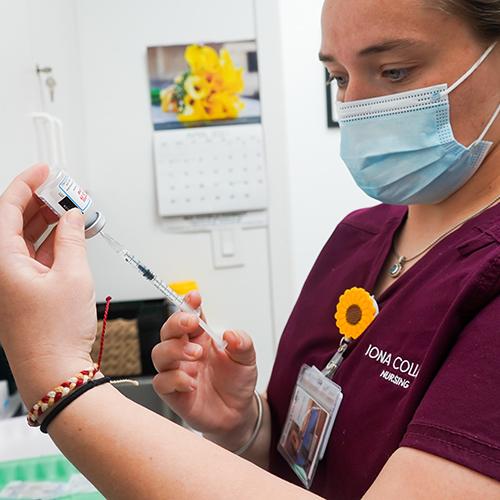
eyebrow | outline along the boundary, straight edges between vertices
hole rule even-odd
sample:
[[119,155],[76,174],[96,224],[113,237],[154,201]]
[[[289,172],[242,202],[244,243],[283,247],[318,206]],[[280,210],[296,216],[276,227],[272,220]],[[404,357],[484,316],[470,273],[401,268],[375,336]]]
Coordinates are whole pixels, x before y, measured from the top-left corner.
[[[370,55],[386,52],[398,49],[402,49],[416,46],[417,45],[421,45],[421,42],[413,39],[395,39],[393,40],[388,40],[381,43],[370,46],[365,48],[358,52],[358,56],[364,57]],[[319,60],[323,62],[337,62],[333,55],[326,54],[319,52]]]

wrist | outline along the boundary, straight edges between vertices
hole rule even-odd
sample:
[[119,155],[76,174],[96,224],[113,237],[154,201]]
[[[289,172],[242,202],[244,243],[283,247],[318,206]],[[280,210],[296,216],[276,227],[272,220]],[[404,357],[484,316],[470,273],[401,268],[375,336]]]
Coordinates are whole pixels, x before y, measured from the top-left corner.
[[75,358],[66,358],[62,357],[52,358],[47,357],[34,359],[21,363],[17,363],[13,368],[13,372],[17,387],[22,398],[28,409],[49,391],[59,385],[67,379],[92,366],[93,362],[89,355]]
[[252,396],[251,401],[246,411],[244,411],[240,423],[229,430],[223,433],[212,434],[208,433],[204,434],[205,438],[230,451],[238,450],[241,448],[250,440],[255,429],[259,414],[258,404],[255,396],[253,393]]

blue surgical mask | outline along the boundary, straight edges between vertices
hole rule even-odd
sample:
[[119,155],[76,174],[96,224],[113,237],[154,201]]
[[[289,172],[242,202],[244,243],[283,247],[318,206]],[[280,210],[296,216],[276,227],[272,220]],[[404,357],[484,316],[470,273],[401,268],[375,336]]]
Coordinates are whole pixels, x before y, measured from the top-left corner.
[[467,148],[455,139],[451,127],[448,94],[473,73],[495,47],[493,43],[481,57],[459,80],[449,87],[445,84],[379,97],[337,104],[341,134],[341,156],[360,188],[371,197],[389,204],[433,204],[444,200],[464,185],[475,174],[493,143],[482,140],[500,112],[499,104],[481,135]]

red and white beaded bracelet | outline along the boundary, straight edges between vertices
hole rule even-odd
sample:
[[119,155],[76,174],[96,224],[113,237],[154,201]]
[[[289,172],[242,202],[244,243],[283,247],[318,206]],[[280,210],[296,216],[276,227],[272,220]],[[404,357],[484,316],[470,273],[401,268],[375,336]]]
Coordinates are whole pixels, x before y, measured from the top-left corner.
[[32,407],[27,417],[28,425],[35,427],[40,426],[39,420],[42,415],[62,399],[70,394],[75,390],[91,380],[93,380],[96,374],[100,370],[104,346],[104,339],[108,314],[111,300],[111,296],[107,296],[103,318],[103,322],[99,354],[97,363],[95,363],[89,368],[78,373],[51,390],[36,403]]
[[35,427],[40,425],[39,419],[45,412],[62,399],[74,391],[74,390],[92,380],[99,369],[97,362],[93,366],[85,370],[83,370],[51,390],[36,403],[34,404],[29,413],[27,419],[29,425]]

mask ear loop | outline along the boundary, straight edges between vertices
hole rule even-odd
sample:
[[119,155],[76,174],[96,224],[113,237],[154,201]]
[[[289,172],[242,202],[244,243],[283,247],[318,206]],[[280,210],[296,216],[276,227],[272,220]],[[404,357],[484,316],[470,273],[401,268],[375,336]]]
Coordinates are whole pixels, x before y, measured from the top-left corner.
[[479,137],[473,144],[481,142],[484,138],[496,119],[500,112],[500,104],[499,104],[496,109],[492,116],[488,122],[485,128]]
[[454,83],[448,88],[440,93],[440,95],[442,98],[454,90],[470,76],[482,63],[488,56],[496,46],[497,42],[490,45],[477,61]]

